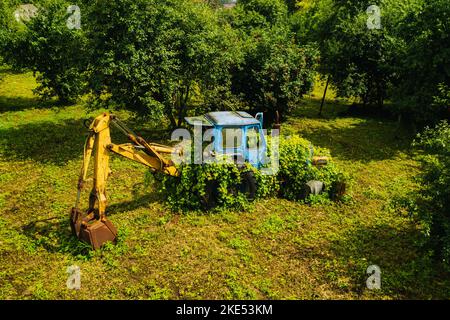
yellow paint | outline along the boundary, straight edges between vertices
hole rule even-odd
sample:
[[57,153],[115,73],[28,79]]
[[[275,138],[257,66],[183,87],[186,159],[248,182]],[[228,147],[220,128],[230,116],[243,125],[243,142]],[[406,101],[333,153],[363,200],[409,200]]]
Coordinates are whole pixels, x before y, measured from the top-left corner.
[[[90,196],[88,214],[92,214],[97,206],[99,219],[103,221],[107,218],[105,217],[106,205],[106,184],[108,176],[111,171],[109,167],[109,156],[111,152],[142,164],[156,171],[173,176],[178,176],[179,173],[172,161],[163,158],[159,153],[171,153],[175,150],[170,147],[153,143],[149,143],[141,137],[128,133],[128,137],[134,144],[130,143],[117,145],[111,142],[110,129],[110,125],[114,118],[108,113],[103,113],[94,119],[89,129],[90,133],[85,144],[83,162],[79,180],[78,188],[81,189],[86,178],[91,157],[94,151],[94,172],[93,185]],[[135,148],[136,145],[145,148],[145,151]]]

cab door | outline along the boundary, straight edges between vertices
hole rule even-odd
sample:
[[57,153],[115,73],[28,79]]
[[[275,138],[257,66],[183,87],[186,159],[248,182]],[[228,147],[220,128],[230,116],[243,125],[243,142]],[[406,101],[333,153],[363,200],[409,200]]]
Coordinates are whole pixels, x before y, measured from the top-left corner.
[[247,161],[252,165],[259,168],[261,163],[261,157],[260,159],[263,143],[259,126],[247,126],[244,131],[245,131],[245,156]]
[[244,139],[245,133],[243,127],[235,126],[226,126],[221,128],[221,132],[219,146],[220,144],[220,152],[232,158],[236,164],[243,164],[245,161],[245,152]]

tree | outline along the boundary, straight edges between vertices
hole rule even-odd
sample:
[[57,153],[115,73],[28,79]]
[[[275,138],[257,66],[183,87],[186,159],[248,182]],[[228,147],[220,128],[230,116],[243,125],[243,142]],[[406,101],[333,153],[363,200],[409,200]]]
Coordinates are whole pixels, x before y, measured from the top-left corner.
[[221,15],[232,25],[234,29],[238,30],[242,33],[249,33],[255,29],[266,29],[278,24],[286,24],[287,22],[288,12],[287,7],[282,0],[239,0],[237,6],[232,10],[225,10]]
[[68,3],[61,1],[42,1],[37,4],[38,12],[37,16],[21,23],[15,22],[16,26],[10,29],[1,49],[5,62],[17,68],[30,69],[35,75],[39,83],[36,92],[44,98],[57,96],[62,104],[74,100],[82,93],[84,83],[83,72],[86,65],[85,54],[85,38],[82,30],[70,29],[66,25],[69,15],[67,11]]
[[14,0],[5,0],[0,3],[0,64],[2,61],[2,57],[6,48],[5,44],[6,44],[10,35],[16,24],[14,23],[13,14],[18,1]]
[[294,13],[297,10],[301,9],[306,8],[310,5],[313,0],[284,0],[284,1],[286,4],[290,13]]
[[400,30],[407,45],[399,65],[399,82],[394,95],[394,99],[401,113],[406,114],[421,126],[429,123],[435,123],[440,119],[448,117],[448,105],[435,104],[434,97],[439,95],[442,87],[450,84],[450,19],[450,7],[447,0],[433,0],[426,2],[420,9],[412,11],[406,18]]
[[398,6],[398,1],[388,0],[371,1],[371,4],[380,6],[380,13],[381,25],[369,29],[368,24],[369,16],[367,12],[368,6],[367,1],[357,0],[338,1],[334,0],[327,0],[323,1],[314,1],[308,8],[297,13],[292,21],[299,40],[317,43],[321,56],[320,72],[330,79],[331,84],[335,87],[338,96],[345,97],[359,96],[363,104],[374,104],[381,106],[388,95],[389,88],[398,82],[398,71],[395,66],[400,64],[401,55],[405,48],[406,44],[399,34],[399,26],[407,14],[419,6],[420,0],[405,0]]
[[89,14],[89,37],[91,41],[91,60],[89,88],[99,100],[106,96],[107,102],[119,107],[130,109],[142,116],[158,119],[163,115],[167,117],[173,127],[181,125],[185,117],[191,110],[198,109],[200,104],[205,106],[219,94],[225,97],[229,81],[229,67],[239,59],[236,48],[237,40],[234,33],[226,24],[219,24],[216,13],[206,4],[180,0],[131,0],[117,1],[97,0],[92,3]]
[[287,7],[284,1],[276,0],[239,0],[239,5],[247,14],[250,12],[254,12],[260,15],[271,25],[275,24],[286,18],[287,12]]
[[310,46],[302,46],[295,39],[289,28],[287,7],[282,0],[245,0],[239,2],[235,10],[225,13],[225,16],[233,27],[238,30],[242,41],[243,62],[232,70],[232,92],[243,100],[248,106],[249,112],[265,112],[268,123],[274,121],[277,110],[282,117],[288,114],[298,103],[304,94],[312,88],[318,56],[316,50]]
[[233,92],[241,96],[248,104],[252,113],[265,112],[267,120],[271,122],[275,120],[277,110],[282,118],[290,113],[298,104],[303,95],[311,89],[314,83],[315,69],[318,59],[318,53],[315,48],[308,46],[300,46],[296,43],[288,30],[281,28],[273,28],[268,30],[260,30],[247,39],[247,43],[244,49],[244,63],[233,73]]

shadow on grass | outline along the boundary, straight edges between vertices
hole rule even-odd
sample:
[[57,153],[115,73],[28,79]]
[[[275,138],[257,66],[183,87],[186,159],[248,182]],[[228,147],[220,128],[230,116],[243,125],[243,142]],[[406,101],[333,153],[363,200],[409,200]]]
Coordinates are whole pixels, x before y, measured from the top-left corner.
[[36,247],[41,247],[51,253],[68,253],[75,257],[83,259],[88,259],[90,256],[90,247],[73,236],[70,229],[69,220],[69,215],[67,215],[67,219],[63,218],[44,219],[31,222],[23,226],[22,229],[23,233],[29,238]]
[[[22,231],[32,242],[37,247],[41,247],[51,253],[67,253],[79,259],[88,259],[92,256],[93,252],[90,246],[85,243],[80,241],[71,233],[69,221],[69,212],[66,217],[57,217],[33,221],[21,227]],[[107,215],[118,214],[144,207],[153,202],[157,201],[158,197],[150,193],[145,195],[139,196],[130,201],[118,203],[107,207]]]
[[333,105],[334,111],[328,113],[322,117],[317,115],[317,101],[312,104],[301,105],[298,109],[293,112],[293,117],[289,118],[288,122],[299,135],[311,141],[314,145],[330,149],[332,155],[344,160],[355,160],[365,162],[376,160],[394,159],[398,152],[408,152],[413,136],[407,129],[398,126],[397,122],[388,119],[358,116],[347,117],[341,115],[346,113],[348,106],[342,105]]
[[0,96],[0,113],[8,112],[21,111],[29,109],[45,109],[53,107],[59,104],[54,100],[48,100],[44,101],[37,97],[10,97]]
[[340,117],[340,115],[345,114],[348,110],[350,105],[348,104],[342,103],[337,100],[333,101],[327,100],[324,105],[321,116],[319,114],[321,100],[314,98],[304,97],[296,108],[292,112],[291,116],[300,118],[304,117],[314,119],[334,119]]
[[112,204],[107,207],[107,215],[109,216],[118,214],[135,210],[144,207],[148,206],[148,204],[156,202],[162,200],[161,196],[157,192],[153,190],[149,190],[146,194],[133,198],[133,200],[117,203]]
[[[325,248],[316,249],[309,251],[308,256],[314,259],[320,259],[335,262],[329,270],[324,270],[327,274],[328,280],[341,289],[362,295],[364,291],[371,291],[365,287],[368,276],[365,272],[370,265],[378,265],[381,270],[381,294],[387,294],[402,299],[437,299],[448,298],[448,293],[450,289],[450,275],[444,272],[441,265],[432,259],[424,245],[425,241],[424,235],[411,224],[400,230],[387,225],[378,225],[370,228],[361,227],[347,231],[341,239],[333,241]],[[348,287],[339,283],[339,278],[350,279]]]
[[[31,160],[43,163],[48,163],[63,166],[70,160],[78,158],[82,155],[84,143],[88,133],[88,129],[83,125],[84,119],[78,119],[76,120],[68,120],[60,122],[41,122],[25,124],[16,127],[4,129],[0,128],[0,150],[4,159],[11,160]],[[116,130],[112,134],[113,141],[120,142],[127,142],[125,136]]]
[[321,99],[310,97],[304,97],[297,108],[292,113],[297,117],[332,119],[343,117],[358,117],[368,119],[374,119],[384,121],[390,121],[395,120],[398,118],[392,113],[393,107],[390,103],[386,103],[381,107],[374,105],[364,105],[354,102],[353,103],[346,99],[340,98],[342,99],[326,100],[323,106],[322,113],[319,115]]
[[410,145],[413,137],[405,135],[398,137],[398,131],[393,123],[381,122],[376,122],[372,120],[368,120],[360,123],[343,127],[332,124],[325,127],[310,128],[299,133],[315,145],[330,149],[332,155],[344,160],[355,160],[365,162],[376,161],[394,158],[399,152],[406,152],[410,149]]
[[82,120],[69,120],[57,123],[51,122],[42,122],[25,124],[14,128],[0,129],[0,146],[3,158],[8,159],[26,160],[30,159],[42,163],[49,163],[61,166],[66,164],[69,160],[78,158],[82,153],[84,142],[87,135],[87,130],[83,125]]
[[27,71],[24,70],[12,68],[11,67],[6,65],[0,64],[0,78],[1,80],[1,76],[13,74],[13,75],[22,74]]

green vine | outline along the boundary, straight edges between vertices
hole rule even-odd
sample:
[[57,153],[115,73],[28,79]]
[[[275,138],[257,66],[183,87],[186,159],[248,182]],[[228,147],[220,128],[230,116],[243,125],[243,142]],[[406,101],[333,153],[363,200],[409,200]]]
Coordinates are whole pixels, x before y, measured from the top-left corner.
[[[241,176],[243,172],[253,171],[256,182],[256,199],[278,196],[291,200],[309,203],[325,203],[333,199],[341,199],[337,194],[338,185],[347,183],[348,176],[333,163],[328,149],[314,148],[309,141],[298,136],[280,137],[279,154],[279,170],[274,174],[264,174],[263,170],[259,170],[246,163],[241,169],[224,156],[223,161],[201,164],[182,164],[178,166],[180,177],[174,177],[162,175],[157,179],[160,183],[158,190],[169,207],[174,211],[208,210],[219,211],[226,209],[241,210],[249,210],[251,203],[241,189]],[[305,184],[311,180],[318,180],[324,182],[324,191],[318,195],[305,195]],[[312,165],[312,156],[328,156],[328,164],[320,167]],[[214,207],[209,207],[205,203],[211,193],[214,197]],[[269,155],[271,142],[269,140]]]

